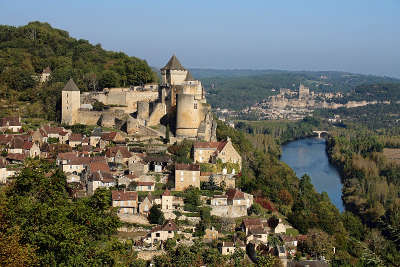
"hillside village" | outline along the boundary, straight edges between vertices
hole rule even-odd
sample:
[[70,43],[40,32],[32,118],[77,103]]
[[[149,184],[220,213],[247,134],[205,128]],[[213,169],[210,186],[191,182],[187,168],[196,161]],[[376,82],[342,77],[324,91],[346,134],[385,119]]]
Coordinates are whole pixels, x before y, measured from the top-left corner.
[[[217,124],[205,97],[205,93],[200,81],[194,79],[174,55],[161,70],[161,84],[149,84],[128,88],[107,88],[100,92],[81,92],[73,80],[69,80],[62,91],[62,124],[46,123],[36,126],[18,117],[3,117],[0,122],[0,145],[2,149],[0,161],[0,183],[5,184],[11,181],[23,166],[23,162],[29,158],[38,158],[54,162],[65,173],[71,198],[79,198],[92,195],[101,188],[111,189],[112,204],[118,211],[118,215],[125,223],[118,234],[121,240],[132,239],[141,259],[151,260],[154,255],[159,255],[169,240],[184,244],[193,244],[197,239],[217,246],[222,255],[232,255],[238,247],[245,252],[249,261],[254,261],[256,249],[266,248],[281,259],[283,266],[291,266],[290,261],[296,254],[297,244],[305,238],[286,222],[285,218],[272,209],[260,215],[254,211],[259,205],[255,196],[241,191],[235,183],[241,174],[242,158],[228,136],[225,140],[217,141],[216,132]],[[52,73],[47,67],[40,78],[43,83]],[[204,227],[203,220],[211,220],[212,227]],[[320,266],[325,266],[321,257]],[[181,158],[184,151],[190,151],[185,155]],[[176,115],[171,115],[171,110],[175,111]]]

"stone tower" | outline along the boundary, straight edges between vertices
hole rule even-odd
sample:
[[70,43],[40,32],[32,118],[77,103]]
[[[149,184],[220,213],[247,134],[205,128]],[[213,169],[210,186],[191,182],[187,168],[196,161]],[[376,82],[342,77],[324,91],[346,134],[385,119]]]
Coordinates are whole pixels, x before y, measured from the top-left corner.
[[78,87],[76,85],[72,78],[67,82],[67,83],[63,89],[62,92],[62,123],[69,125],[73,125],[79,122],[80,97],[80,91]]
[[163,68],[161,68],[162,84],[171,86],[178,85],[182,85],[182,84],[185,80],[187,74],[187,70],[183,67],[177,58],[174,54]]
[[177,110],[176,133],[177,137],[183,138],[187,138],[196,139],[199,137],[198,132],[200,125],[204,120],[210,108],[206,101],[203,90],[203,88],[200,81],[194,80],[189,71],[188,72],[182,85],[183,85],[182,89],[177,92]]

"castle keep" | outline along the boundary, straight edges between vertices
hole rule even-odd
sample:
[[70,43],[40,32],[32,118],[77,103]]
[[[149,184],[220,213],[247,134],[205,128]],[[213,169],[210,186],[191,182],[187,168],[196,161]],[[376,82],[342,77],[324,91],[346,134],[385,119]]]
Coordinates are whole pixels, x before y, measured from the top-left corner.
[[[176,113],[176,129],[175,133],[177,140],[186,138],[197,140],[216,141],[216,122],[213,118],[210,105],[206,103],[205,92],[200,81],[194,79],[188,70],[183,67],[174,54],[166,65],[161,70],[161,84],[149,84],[128,88],[106,88],[100,92],[88,92],[82,93],[71,78],[62,91],[62,123],[69,125],[77,124],[100,125],[107,127],[120,127],[125,124],[128,134],[136,133],[142,128],[159,125],[162,118],[166,118],[168,114]],[[93,110],[93,106],[96,102],[100,102],[107,106],[107,110],[97,111]]]

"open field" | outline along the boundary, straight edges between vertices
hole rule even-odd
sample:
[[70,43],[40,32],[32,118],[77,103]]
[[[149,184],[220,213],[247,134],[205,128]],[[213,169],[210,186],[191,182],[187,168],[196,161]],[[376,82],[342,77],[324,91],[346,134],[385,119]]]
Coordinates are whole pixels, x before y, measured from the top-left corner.
[[386,148],[385,148],[383,152],[385,156],[388,160],[393,161],[398,164],[400,164],[400,149]]

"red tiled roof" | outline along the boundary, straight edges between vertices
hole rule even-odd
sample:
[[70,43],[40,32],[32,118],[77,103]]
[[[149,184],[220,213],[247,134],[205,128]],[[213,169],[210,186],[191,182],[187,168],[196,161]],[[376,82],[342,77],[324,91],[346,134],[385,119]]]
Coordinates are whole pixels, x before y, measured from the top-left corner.
[[26,155],[25,154],[9,153],[6,158],[10,160],[24,161],[26,157]]
[[59,134],[63,132],[64,132],[64,128],[62,127],[53,127],[49,125],[45,125],[42,127],[42,131],[44,131],[48,134]]
[[71,134],[69,137],[69,141],[72,142],[82,142],[82,135],[80,134]]
[[92,147],[89,145],[83,145],[82,147],[82,151],[88,152],[92,151]]
[[132,156],[131,152],[129,152],[128,148],[125,146],[114,146],[116,147],[111,147],[107,149],[106,154],[107,157],[115,157],[118,151],[122,154],[123,158],[130,158]]
[[9,143],[13,140],[13,135],[7,134],[0,134],[0,143],[1,145],[5,145]]
[[32,148],[33,144],[32,142],[26,141],[23,143],[23,147],[22,148],[26,150],[30,150]]
[[228,189],[226,193],[227,197],[228,195],[228,200],[240,199],[244,199],[244,193],[237,189]]
[[137,185],[140,186],[153,186],[154,184],[154,182],[139,182],[141,181],[137,182]]
[[110,172],[110,169],[107,162],[105,161],[100,161],[96,162],[91,162],[89,165],[90,170],[92,173],[95,172],[99,171],[106,172]]
[[138,178],[136,175],[132,174],[128,174],[123,176],[125,177],[132,180]]
[[107,133],[103,133],[101,137],[104,140],[109,141],[113,141],[117,134],[117,132],[111,132]]
[[73,151],[71,152],[58,153],[57,158],[60,160],[71,160],[77,157],[77,153]]
[[243,223],[246,228],[257,226],[263,226],[263,225],[260,218],[246,218],[248,219],[243,219]]
[[178,170],[197,171],[200,171],[200,165],[194,164],[177,164],[179,163],[175,164],[175,169]]
[[0,119],[0,126],[4,127],[7,126],[21,126],[21,122],[19,117],[5,117]]
[[95,181],[110,182],[114,182],[115,180],[112,174],[108,172],[98,171],[94,172],[93,172],[90,177],[91,177],[91,180]]
[[194,143],[194,148],[205,149],[214,149],[220,151],[224,148],[227,143],[227,141],[222,141],[224,142],[198,142]]
[[169,220],[165,222],[164,225],[160,226],[157,226],[152,229],[151,232],[164,231],[177,231],[177,227],[175,223],[171,220]]
[[112,200],[115,201],[121,201],[134,200],[138,201],[138,196],[137,192],[131,191],[120,191],[112,190]]

